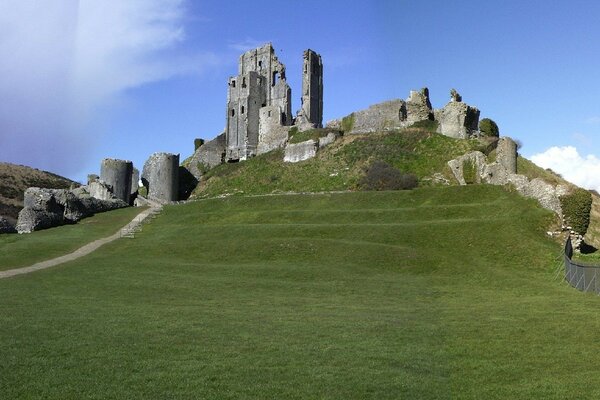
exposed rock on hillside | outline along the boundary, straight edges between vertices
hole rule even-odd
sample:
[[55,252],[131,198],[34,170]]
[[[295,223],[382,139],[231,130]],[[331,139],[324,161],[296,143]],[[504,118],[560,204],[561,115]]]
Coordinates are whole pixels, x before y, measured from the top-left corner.
[[110,200],[102,200],[92,197],[84,188],[79,188],[74,191],[63,189],[49,189],[32,187],[26,190],[24,196],[24,207],[19,214],[16,229],[18,233],[27,233],[69,223],[74,223],[96,213],[129,206],[124,201],[114,198]]

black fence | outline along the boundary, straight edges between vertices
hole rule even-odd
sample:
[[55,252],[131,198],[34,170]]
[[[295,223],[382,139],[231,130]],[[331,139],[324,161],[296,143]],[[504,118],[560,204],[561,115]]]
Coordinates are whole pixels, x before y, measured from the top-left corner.
[[600,295],[600,266],[578,264],[578,263],[572,261],[573,251],[572,243],[569,237],[565,245],[564,252],[565,279],[571,286],[581,291],[593,292]]

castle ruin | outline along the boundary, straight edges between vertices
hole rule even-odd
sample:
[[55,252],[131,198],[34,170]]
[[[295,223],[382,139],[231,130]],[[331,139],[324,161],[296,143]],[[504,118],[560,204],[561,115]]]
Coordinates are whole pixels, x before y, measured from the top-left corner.
[[298,121],[304,126],[317,127],[322,126],[323,96],[323,69],[320,55],[311,50],[304,51],[304,62],[302,107],[298,113],[298,118],[293,118],[291,110],[291,89],[286,80],[285,65],[277,59],[272,43],[246,52],[240,56],[237,76],[230,77],[228,83],[227,110],[225,136],[225,162],[240,161],[280,146],[286,141],[289,128]]

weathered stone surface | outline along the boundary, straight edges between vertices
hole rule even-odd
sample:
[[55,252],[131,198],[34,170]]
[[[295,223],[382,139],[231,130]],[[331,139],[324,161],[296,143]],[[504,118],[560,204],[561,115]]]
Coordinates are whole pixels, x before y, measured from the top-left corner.
[[201,179],[203,169],[211,169],[218,165],[222,164],[224,161],[226,145],[225,138],[225,131],[212,140],[204,143],[195,151],[187,166],[188,170],[192,173],[197,180]]
[[62,214],[62,207],[58,204],[55,193],[61,189],[47,189],[32,187],[26,190],[24,194],[24,208],[28,208],[34,210],[45,211]]
[[140,174],[138,169],[134,167],[132,170],[131,179],[131,183],[130,194],[133,195],[137,193],[139,188],[139,186]]
[[88,185],[92,182],[96,181],[100,179],[98,175],[96,174],[89,174],[87,177],[87,183]]
[[283,125],[282,116],[278,107],[274,106],[261,107],[259,115],[260,120],[259,129],[259,137],[256,155],[265,153],[275,149],[284,147],[288,139],[288,134],[290,127]]
[[321,149],[333,143],[336,139],[336,135],[334,132],[330,132],[324,137],[319,138],[319,149]]
[[227,102],[226,140],[226,160],[244,160],[255,155],[258,147],[260,119],[259,112],[262,107],[273,107],[284,125],[291,125],[292,120],[291,109],[291,90],[286,81],[285,65],[278,60],[272,45],[269,43],[263,46],[246,52],[240,57],[238,75],[229,79]]
[[315,157],[317,152],[317,145],[316,140],[310,140],[295,144],[288,144],[285,149],[284,162],[291,162],[293,163],[303,161]]
[[64,224],[64,218],[62,214],[40,210],[36,210],[29,208],[25,208],[20,211],[16,227],[17,233],[30,233],[34,231],[50,228]]
[[435,111],[435,120],[438,121],[438,128],[437,132],[450,137],[461,139],[466,139],[477,133],[480,111],[476,108],[468,105],[462,102],[450,101],[444,108]]
[[112,192],[112,188],[102,181],[97,180],[89,183],[87,187],[90,196],[102,200],[112,200],[116,198]]
[[[343,132],[346,134],[363,134],[383,131],[401,128],[405,127],[409,125],[406,118],[406,104],[404,100],[396,99],[376,104],[375,104],[364,110],[356,111],[346,118],[353,122],[350,131]],[[337,120],[328,123],[327,128],[344,129],[342,121]]]
[[165,153],[154,153],[149,158],[144,165],[142,173],[142,182],[148,189],[148,198],[159,203],[166,203],[178,200],[179,184],[179,154]]
[[450,93],[451,99],[451,101],[458,102],[462,102],[462,96],[453,88]]
[[101,167],[100,180],[109,185],[115,197],[128,203],[131,195],[131,178],[133,171],[133,165],[131,161],[107,158],[102,160]]
[[513,163],[512,156],[513,152],[516,158],[516,147],[513,148],[514,141],[510,140],[505,140],[507,144],[500,153],[500,157],[495,162],[487,164],[485,155],[480,152],[472,152],[447,162],[459,184],[466,185],[463,172],[463,166],[465,161],[471,162],[475,165],[477,174],[477,183],[486,183],[496,185],[503,185],[510,184],[523,196],[536,199],[542,207],[552,211],[562,217],[562,212],[559,197],[569,192],[569,188],[565,185],[559,185],[555,187],[539,178],[534,179],[530,181],[526,176],[514,173],[513,170],[516,171],[516,159]]
[[10,221],[6,218],[2,216],[0,216],[0,234],[7,233],[16,233],[15,224]]
[[486,156],[482,153],[478,151],[474,151],[466,154],[456,159],[449,161],[448,164],[453,174],[461,186],[467,184],[464,177],[464,166],[465,162],[471,163],[475,166],[476,172],[476,183],[481,183],[482,176],[483,176],[486,164]]
[[509,137],[501,137],[498,141],[496,152],[496,160],[505,168],[508,173],[515,174],[517,173],[517,146],[516,142]]
[[[80,187],[73,191],[62,189],[28,188],[25,193],[25,208],[22,209],[17,220],[16,229],[19,233],[29,233],[37,230],[44,229],[69,223],[74,223],[95,213],[106,211],[127,206],[128,204],[119,199],[114,199],[107,201],[90,197],[86,187]],[[96,180],[92,185],[99,184]]]
[[433,120],[434,115],[429,97],[429,92],[428,88],[424,88],[419,91],[411,91],[406,103],[406,120],[409,125],[419,121],[428,120]]
[[313,128],[319,128],[322,126],[323,104],[323,66],[321,56],[312,50],[309,49],[304,51],[303,57],[304,61],[303,66],[301,107],[297,114],[295,126],[298,126],[300,131]]

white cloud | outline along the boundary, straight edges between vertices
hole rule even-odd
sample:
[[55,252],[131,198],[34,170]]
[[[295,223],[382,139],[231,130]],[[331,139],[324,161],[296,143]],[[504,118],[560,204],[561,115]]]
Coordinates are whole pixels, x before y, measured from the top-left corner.
[[186,73],[197,72],[203,65],[216,63],[213,56],[178,56],[175,51],[185,38],[184,25],[185,0],[66,0],[47,2],[32,0],[1,0],[0,5],[0,161],[17,162],[65,173],[75,170],[94,141],[94,132],[88,132],[86,124],[96,118],[101,106],[105,111],[125,90]]
[[531,160],[539,166],[543,168],[549,168],[560,174],[569,181],[579,186],[589,189],[595,189],[600,191],[600,159],[594,155],[581,156],[575,147],[571,146],[558,147],[554,146],[541,153],[531,156]]
[[245,52],[259,47],[269,42],[270,41],[262,41],[258,40],[248,37],[243,40],[238,42],[230,42],[227,47],[238,52]]

